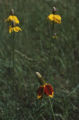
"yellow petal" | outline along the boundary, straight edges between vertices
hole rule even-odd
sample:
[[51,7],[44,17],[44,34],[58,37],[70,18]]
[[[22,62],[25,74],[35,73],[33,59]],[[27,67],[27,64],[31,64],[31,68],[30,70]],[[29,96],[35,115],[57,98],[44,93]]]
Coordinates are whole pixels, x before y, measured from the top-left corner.
[[15,32],[18,32],[23,30],[19,27],[17,26],[13,28]]
[[43,96],[37,96],[37,99],[39,99]]
[[11,15],[4,21],[8,22],[13,20],[13,17]]
[[19,24],[19,21],[17,17],[15,16],[13,16],[13,20],[14,20],[16,24]]
[[50,94],[49,97],[53,98],[54,97],[54,93],[53,91],[51,96]]
[[15,27],[9,26],[9,33],[12,33],[13,31],[16,32],[22,31],[22,29],[20,27],[16,26]]
[[54,22],[58,23],[59,25],[61,22],[61,16],[59,15],[54,15]]
[[9,33],[12,33],[13,29],[10,25],[9,28]]
[[61,23],[61,16],[59,15],[50,14],[48,17],[49,20],[52,21],[53,21],[59,24]]
[[50,14],[48,17],[49,20],[52,21],[54,20],[54,14]]
[[15,16],[10,15],[6,20],[5,18],[5,22],[15,21],[14,22],[16,23],[14,24],[19,24],[19,21],[17,17]]

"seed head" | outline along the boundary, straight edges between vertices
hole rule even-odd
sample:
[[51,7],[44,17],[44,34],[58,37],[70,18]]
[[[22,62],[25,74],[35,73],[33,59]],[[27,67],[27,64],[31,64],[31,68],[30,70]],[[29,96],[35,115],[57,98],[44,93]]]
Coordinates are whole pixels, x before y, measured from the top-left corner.
[[52,12],[54,15],[57,10],[55,6],[54,6],[52,10]]
[[36,72],[36,74],[40,80],[42,77],[42,75],[38,72]]
[[10,14],[10,15],[14,15],[14,9],[11,9]]

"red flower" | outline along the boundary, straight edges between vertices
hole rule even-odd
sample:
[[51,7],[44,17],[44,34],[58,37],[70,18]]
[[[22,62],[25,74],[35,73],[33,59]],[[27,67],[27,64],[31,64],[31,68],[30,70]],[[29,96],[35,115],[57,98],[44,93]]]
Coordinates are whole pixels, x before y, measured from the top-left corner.
[[54,92],[53,88],[49,83],[48,85],[47,83],[43,85],[38,88],[37,95],[38,93],[37,98],[40,99],[43,95],[44,94],[52,98],[53,98]]

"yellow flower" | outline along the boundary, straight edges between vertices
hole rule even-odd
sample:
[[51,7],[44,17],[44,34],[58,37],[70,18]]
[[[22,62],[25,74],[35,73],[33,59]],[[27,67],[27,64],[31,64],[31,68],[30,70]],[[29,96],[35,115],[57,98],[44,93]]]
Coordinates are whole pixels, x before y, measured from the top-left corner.
[[59,24],[61,23],[61,16],[59,15],[54,14],[50,14],[48,17],[49,20],[52,21],[53,21]]
[[6,20],[5,18],[5,22],[14,22],[15,24],[19,24],[19,21],[17,17],[13,15],[10,15]]
[[17,26],[11,27],[13,26],[9,26],[9,33],[12,33],[13,31],[16,32],[22,31],[23,30],[19,27]]

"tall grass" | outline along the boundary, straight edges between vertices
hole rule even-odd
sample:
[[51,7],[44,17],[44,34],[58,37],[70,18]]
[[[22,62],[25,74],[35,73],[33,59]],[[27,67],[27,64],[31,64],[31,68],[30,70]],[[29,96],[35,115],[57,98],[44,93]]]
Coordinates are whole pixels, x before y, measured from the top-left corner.
[[[41,1],[33,0],[17,0],[15,1],[11,0],[7,0],[3,1],[0,1],[0,57],[0,119],[3,120],[53,120],[53,113],[55,118],[55,120],[74,120],[74,119],[78,120],[79,118],[79,101],[79,94],[78,96],[79,90],[79,86],[78,82],[79,74],[79,50],[78,29],[79,27],[78,22],[79,20],[78,15],[79,9],[78,11],[79,6],[77,3],[77,1],[71,0],[70,1],[66,0],[60,1],[62,0],[39,0]],[[20,20],[20,25],[23,31],[15,34],[15,40],[16,44],[15,49],[15,78],[13,81],[12,76],[12,68],[13,70],[12,64],[12,62],[10,66],[10,60],[12,45],[12,40],[11,35],[8,34],[8,28],[6,23],[4,23],[4,19],[9,15],[10,8],[14,8],[16,14]],[[52,84],[54,88],[55,93],[54,98],[49,101],[48,97],[44,97],[43,99],[39,100],[37,100],[37,90],[40,84],[39,83],[35,75],[36,70],[37,71],[38,71],[43,75],[47,82]],[[47,20],[47,16],[51,13],[51,8],[55,5],[59,11],[56,12],[62,16],[62,24],[60,25],[55,25],[55,30],[58,36],[59,37],[55,40],[51,39],[52,33],[52,28],[49,24]]]

